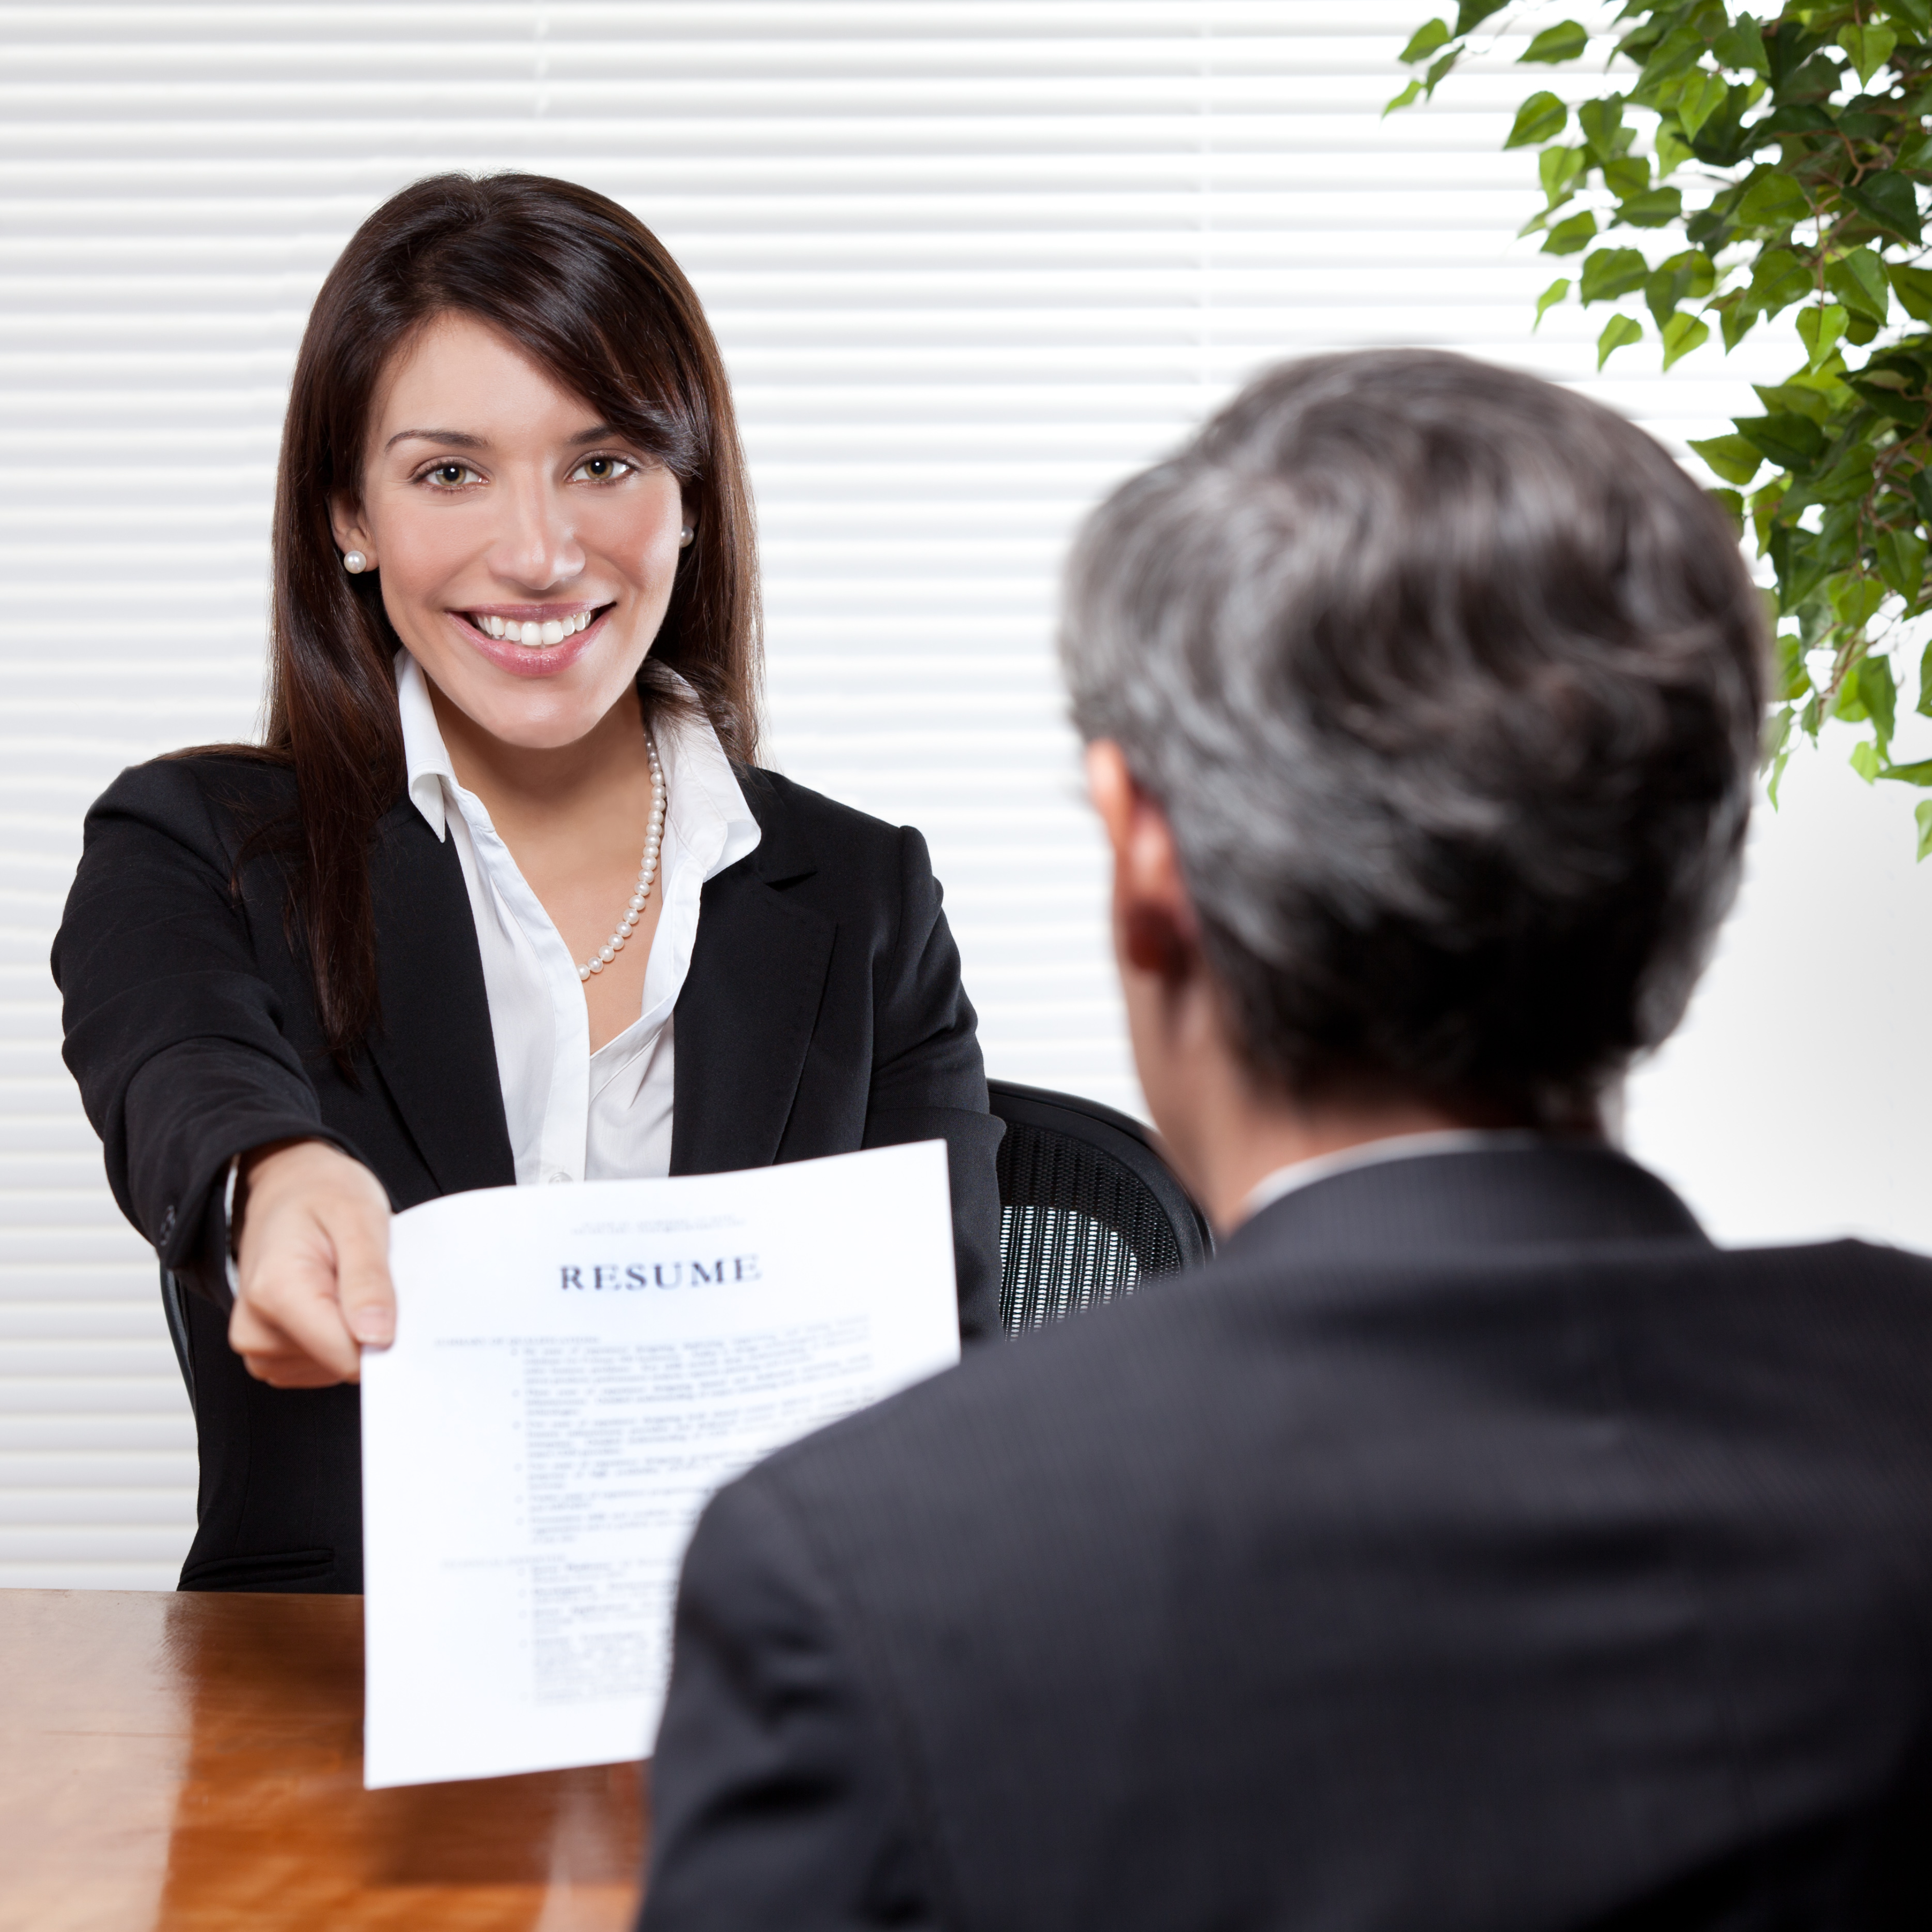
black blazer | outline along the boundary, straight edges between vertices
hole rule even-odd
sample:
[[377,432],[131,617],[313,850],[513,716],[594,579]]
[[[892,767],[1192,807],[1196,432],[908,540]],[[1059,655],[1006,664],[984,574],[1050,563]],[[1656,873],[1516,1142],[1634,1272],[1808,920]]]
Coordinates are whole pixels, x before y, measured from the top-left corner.
[[657,1748],[646,1931],[941,1927],[958,1932],[1240,1928],[1870,1928],[1926,1923],[1932,1880],[1932,1261],[1862,1244],[1720,1252],[1659,1181],[1607,1151],[1447,1154],[1353,1170],[1282,1198],[1236,1233],[1210,1268],[986,1357],[782,1453],[713,1500],[686,1559],[669,1701]]
[[[66,1058],[105,1148],[107,1175],[119,1205],[187,1286],[201,1464],[197,1528],[182,1587],[358,1592],[362,1575],[358,1394],[354,1388],[278,1392],[252,1380],[226,1343],[223,1182],[236,1153],[299,1135],[328,1139],[370,1167],[400,1210],[436,1196],[514,1181],[479,954],[458,858],[404,798],[382,820],[372,866],[382,1019],[346,1080],[322,1048],[304,954],[291,942],[282,866],[272,855],[251,859],[230,885],[244,832],[292,809],[293,781],[282,770],[231,756],[161,760],[124,772],[88,814],[83,855],[52,954],[64,1002]],[[1001,1130],[988,1109],[974,1019],[922,839],[755,770],[739,774],[762,834],[756,851],[706,884],[691,971],[677,1005],[671,1172],[716,1172],[943,1136],[948,1141],[962,1335],[971,1340],[998,1331],[999,1213],[994,1159]]]

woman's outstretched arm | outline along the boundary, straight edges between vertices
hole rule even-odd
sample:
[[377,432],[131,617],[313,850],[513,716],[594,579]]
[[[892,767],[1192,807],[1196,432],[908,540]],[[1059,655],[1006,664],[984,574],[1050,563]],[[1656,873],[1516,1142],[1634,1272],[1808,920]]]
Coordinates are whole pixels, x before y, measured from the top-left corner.
[[[251,1169],[237,1188],[258,1210],[240,1256],[243,1293],[231,1316],[233,1339],[260,1378],[300,1387],[354,1378],[358,1358],[338,1299],[332,1326],[308,1292],[347,1266],[352,1307],[376,1298],[364,1258],[374,1242],[386,1298],[388,1199],[380,1183],[322,1120],[316,1094],[284,1026],[287,1001],[260,969],[249,908],[232,888],[236,832],[207,796],[201,761],[163,760],[124,772],[88,814],[82,860],[52,952],[52,971],[64,996],[64,1056],[104,1145],[108,1180],[122,1210],[186,1286],[225,1309],[230,1306],[228,1180],[238,1156]],[[274,775],[248,771],[257,787]]]

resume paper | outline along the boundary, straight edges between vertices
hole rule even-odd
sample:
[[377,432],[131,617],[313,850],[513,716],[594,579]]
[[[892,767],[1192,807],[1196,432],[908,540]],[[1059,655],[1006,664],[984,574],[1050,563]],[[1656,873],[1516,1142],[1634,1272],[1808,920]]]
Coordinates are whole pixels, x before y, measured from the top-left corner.
[[732,1174],[487,1190],[442,1198],[394,1218],[390,1255],[399,1310],[394,1346],[363,1353],[362,1391],[366,1632],[365,1784],[370,1789],[628,1760],[648,1754],[663,1705],[677,1568],[697,1516],[714,1490],[767,1452],[957,1360],[957,1317],[945,1143],[930,1142]]

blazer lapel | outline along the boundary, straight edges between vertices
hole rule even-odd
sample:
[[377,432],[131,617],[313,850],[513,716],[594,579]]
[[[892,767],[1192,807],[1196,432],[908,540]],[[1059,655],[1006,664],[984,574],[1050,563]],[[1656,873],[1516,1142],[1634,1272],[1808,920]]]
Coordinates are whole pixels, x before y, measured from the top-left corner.
[[437,837],[406,797],[380,821],[371,866],[381,1014],[368,1046],[384,1082],[437,1185],[446,1193],[515,1182],[514,1158],[509,1144],[482,970],[468,895],[454,844]]
[[828,970],[836,928],[832,918],[789,898],[776,885],[816,869],[810,854],[795,844],[750,772],[746,794],[761,822],[761,844],[752,854],[706,884],[690,970],[676,1008],[672,1174],[721,1172],[770,1165],[776,1160],[801,1078]]

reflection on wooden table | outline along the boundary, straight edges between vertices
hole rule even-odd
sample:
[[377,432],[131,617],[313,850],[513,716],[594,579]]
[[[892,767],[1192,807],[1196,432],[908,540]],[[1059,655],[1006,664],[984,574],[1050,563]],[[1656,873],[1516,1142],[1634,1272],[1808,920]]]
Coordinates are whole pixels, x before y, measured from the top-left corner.
[[632,1765],[372,1792],[362,1790],[362,1603],[352,1597],[0,1590],[0,1932],[176,1932],[176,1928],[449,1928],[449,1932],[601,1932],[628,1925],[635,1910],[644,1838],[640,1767]]

